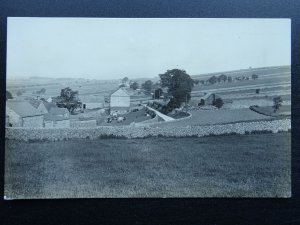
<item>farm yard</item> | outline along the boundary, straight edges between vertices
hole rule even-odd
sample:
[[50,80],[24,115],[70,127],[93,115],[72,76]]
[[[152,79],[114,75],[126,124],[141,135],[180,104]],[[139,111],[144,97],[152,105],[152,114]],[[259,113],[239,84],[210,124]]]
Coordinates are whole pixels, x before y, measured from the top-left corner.
[[276,134],[265,134],[239,135],[196,138],[163,138],[78,140],[55,142],[36,142],[26,143],[9,140],[5,143],[7,147],[5,169],[5,195],[7,199],[22,198],[71,198],[116,197],[275,197],[291,197],[291,159],[290,133],[278,133]]

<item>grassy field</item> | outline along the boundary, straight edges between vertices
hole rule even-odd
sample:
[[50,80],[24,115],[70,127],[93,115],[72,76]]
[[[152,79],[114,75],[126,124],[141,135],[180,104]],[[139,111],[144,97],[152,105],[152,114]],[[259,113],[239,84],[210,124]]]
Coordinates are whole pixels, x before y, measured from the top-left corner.
[[58,198],[81,197],[277,197],[289,197],[291,193],[291,164],[290,133],[248,135],[236,136],[223,136],[199,138],[169,138],[125,139],[81,140],[55,142],[41,142],[25,143],[13,141],[6,141],[5,182],[5,195],[9,198]]
[[234,123],[239,122],[254,121],[263,120],[267,120],[271,119],[271,117],[260,114],[253,111],[248,108],[241,108],[243,109],[221,110],[223,109],[217,110],[199,110],[191,111],[192,117],[188,118],[184,120],[176,121],[168,123],[154,124],[152,125],[156,127],[158,126],[160,127],[189,126],[187,125],[194,126],[210,125],[217,124]]
[[253,110],[264,115],[273,116],[278,116],[291,115],[291,105],[283,105],[275,112],[274,113],[274,108],[270,106],[260,107],[253,107]]

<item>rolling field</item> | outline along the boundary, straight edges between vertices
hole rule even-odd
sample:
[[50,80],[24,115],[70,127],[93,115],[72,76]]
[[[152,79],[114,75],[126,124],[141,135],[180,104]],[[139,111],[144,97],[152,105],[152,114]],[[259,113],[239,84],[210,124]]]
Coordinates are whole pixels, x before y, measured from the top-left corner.
[[277,197],[291,197],[291,137],[290,133],[247,135],[235,136],[223,136],[199,138],[158,138],[136,139],[115,139],[81,140],[54,142],[38,142],[26,143],[14,141],[6,141],[5,162],[5,196],[10,199],[26,198],[113,197]]
[[[193,79],[203,79],[205,80],[214,75],[218,76],[223,73],[226,75],[234,77],[241,76],[251,76],[254,72],[260,77],[256,80],[247,80],[236,82],[211,85],[195,85],[192,94],[195,95],[210,91],[213,92],[243,91],[247,90],[251,92],[257,88],[275,88],[279,90],[288,88],[290,91],[291,81],[291,74],[289,66],[283,66],[281,67],[277,67],[257,68],[245,70],[232,71],[213,73],[209,74],[195,75],[192,76]],[[28,79],[16,80],[8,79],[7,84],[7,88],[14,96],[18,90],[25,90],[22,96],[25,97],[37,97],[33,92],[38,91],[42,88],[46,88],[46,93],[42,97],[46,98],[60,95],[61,88],[69,87],[75,90],[78,90],[80,95],[92,95],[101,98],[117,88],[120,80],[97,80],[75,79],[64,79],[66,78],[56,79],[46,78],[40,79],[37,78],[33,79]],[[147,79],[133,79],[141,84]],[[148,78],[157,81],[158,77],[153,78]]]

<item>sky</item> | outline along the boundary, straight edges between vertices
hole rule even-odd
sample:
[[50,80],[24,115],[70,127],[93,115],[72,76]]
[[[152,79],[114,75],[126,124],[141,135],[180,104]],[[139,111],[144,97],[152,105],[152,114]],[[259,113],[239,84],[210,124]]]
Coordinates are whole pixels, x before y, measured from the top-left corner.
[[159,19],[75,18],[55,18],[9,17],[7,27],[7,78],[15,77],[24,78],[33,76],[59,78],[65,77],[95,79],[120,79],[126,76],[131,79],[156,77],[170,69],[184,69],[188,74],[193,75],[214,72],[260,67],[286,65],[291,65],[291,25],[289,19]]

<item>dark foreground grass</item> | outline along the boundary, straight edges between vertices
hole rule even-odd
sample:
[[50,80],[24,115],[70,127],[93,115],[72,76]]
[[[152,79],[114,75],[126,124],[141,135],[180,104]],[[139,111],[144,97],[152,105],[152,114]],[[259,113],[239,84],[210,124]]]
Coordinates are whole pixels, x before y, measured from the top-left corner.
[[13,141],[6,141],[5,182],[5,194],[7,198],[27,198],[112,197],[289,197],[291,193],[291,162],[290,133],[280,133],[278,134],[262,134],[222,136],[195,138],[163,138],[129,139],[78,140],[55,142],[38,142],[28,143]]

